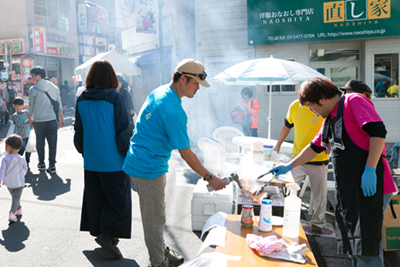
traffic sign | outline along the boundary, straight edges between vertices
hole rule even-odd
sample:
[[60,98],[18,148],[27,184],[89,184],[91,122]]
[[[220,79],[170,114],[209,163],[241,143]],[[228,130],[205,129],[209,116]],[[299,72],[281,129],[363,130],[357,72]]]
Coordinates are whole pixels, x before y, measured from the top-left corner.
[[1,80],[5,81],[8,80],[8,76],[9,78],[8,73],[6,70],[2,70],[1,73]]
[[107,20],[107,14],[102,10],[100,10],[97,14],[97,19],[99,22],[103,22]]

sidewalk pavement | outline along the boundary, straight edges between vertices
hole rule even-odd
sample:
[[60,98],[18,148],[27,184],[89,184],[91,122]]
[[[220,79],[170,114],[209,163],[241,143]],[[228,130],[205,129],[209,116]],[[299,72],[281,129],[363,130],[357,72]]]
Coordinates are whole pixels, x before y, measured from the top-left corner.
[[[70,125],[59,130],[58,139],[57,164],[57,174],[51,175],[37,170],[37,154],[33,152],[30,165],[31,169],[26,176],[26,187],[23,192],[21,202],[23,213],[18,222],[13,224],[8,223],[8,213],[11,203],[10,195],[5,187],[0,187],[0,266],[50,266],[54,267],[61,266],[147,266],[149,262],[147,250],[145,246],[139,208],[137,192],[132,191],[132,230],[131,239],[121,239],[118,246],[125,258],[116,260],[97,245],[90,233],[79,231],[80,218],[83,189],[83,161],[81,155],[77,153],[73,145],[73,129]],[[187,167],[186,163],[181,159],[178,152],[174,151],[171,158],[170,165],[171,172],[167,174],[166,199],[166,209],[167,219],[164,231],[165,243],[171,248],[177,251],[188,261],[195,258],[202,244],[200,233],[191,231],[191,198],[198,176],[191,171],[181,172],[176,177],[174,169]],[[346,267],[352,265],[349,257],[336,255],[336,239],[329,238],[308,236],[313,251],[319,266]],[[0,153],[4,152],[4,139],[7,133],[7,127],[3,127],[0,131]],[[307,220],[307,195],[308,191],[303,198],[303,213]],[[333,222],[334,218],[332,213],[328,210],[327,215],[328,222]],[[213,252],[215,248],[206,248],[202,253]],[[388,266],[400,266],[400,264],[393,264]]]

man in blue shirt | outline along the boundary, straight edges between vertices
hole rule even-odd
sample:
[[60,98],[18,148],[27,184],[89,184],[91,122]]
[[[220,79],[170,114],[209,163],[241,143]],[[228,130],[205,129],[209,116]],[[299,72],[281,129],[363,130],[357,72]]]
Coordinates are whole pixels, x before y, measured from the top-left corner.
[[202,64],[195,59],[185,59],[180,62],[175,70],[173,79],[169,84],[161,86],[150,93],[140,111],[130,143],[130,147],[126,156],[123,169],[131,178],[135,185],[139,198],[145,241],[150,257],[150,266],[179,266],[185,261],[178,253],[165,246],[163,236],[163,228],[166,220],[165,207],[165,196],[166,174],[168,170],[168,163],[173,149],[178,149],[182,157],[192,169],[217,190],[223,189],[226,185],[219,177],[210,173],[203,165],[196,155],[190,148],[190,142],[187,132],[187,116],[182,107],[182,97],[193,98],[199,88],[199,84],[208,87],[212,86],[205,80],[207,75]]

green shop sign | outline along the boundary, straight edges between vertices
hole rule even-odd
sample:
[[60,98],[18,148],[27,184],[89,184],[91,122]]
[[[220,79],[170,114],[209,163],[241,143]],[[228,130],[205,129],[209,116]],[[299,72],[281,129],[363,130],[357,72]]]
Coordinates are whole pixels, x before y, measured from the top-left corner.
[[400,28],[397,21],[400,17],[400,1],[396,0],[356,0],[334,1],[288,0],[282,1],[260,0],[247,0],[248,24],[248,41],[249,45],[255,45],[285,43],[321,41],[347,39],[384,37],[400,35]]

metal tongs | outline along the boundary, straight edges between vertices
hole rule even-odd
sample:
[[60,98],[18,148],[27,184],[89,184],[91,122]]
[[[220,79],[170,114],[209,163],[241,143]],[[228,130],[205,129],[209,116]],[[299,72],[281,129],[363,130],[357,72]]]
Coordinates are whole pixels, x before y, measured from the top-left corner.
[[[268,187],[271,182],[275,177],[276,179],[276,175],[274,175],[276,174],[272,175],[272,177],[266,184],[261,186],[258,190],[253,193],[254,196],[257,196],[264,193],[266,188],[267,187]],[[258,177],[257,180],[258,180],[266,175],[270,173],[274,173],[270,171]]]

